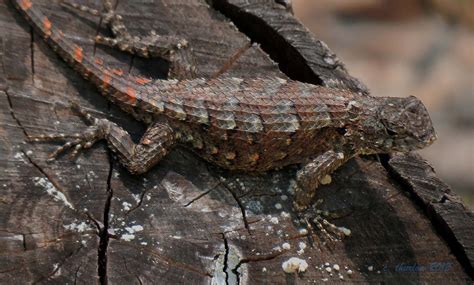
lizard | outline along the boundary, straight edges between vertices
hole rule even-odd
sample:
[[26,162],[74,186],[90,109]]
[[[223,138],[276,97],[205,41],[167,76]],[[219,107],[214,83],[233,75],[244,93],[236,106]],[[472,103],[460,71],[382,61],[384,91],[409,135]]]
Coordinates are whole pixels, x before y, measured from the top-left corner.
[[[136,80],[116,74],[98,63],[77,44],[65,37],[63,32],[50,21],[31,0],[12,0],[14,5],[52,49],[70,66],[99,89],[100,93],[124,110],[149,126],[138,143],[134,143],[128,133],[118,125],[106,119],[100,119],[84,113],[90,124],[85,131],[68,136],[64,134],[35,136],[33,140],[66,140],[49,156],[54,159],[61,153],[71,149],[73,155],[101,140],[105,140],[108,146],[117,156],[121,164],[132,174],[143,174],[154,166],[176,146],[184,146],[208,162],[228,170],[259,173],[296,164],[302,167],[297,171],[294,189],[294,207],[299,212],[309,207],[322,180],[350,159],[358,155],[364,155],[411,151],[429,146],[436,140],[436,133],[426,107],[415,97],[375,97],[346,90],[324,87],[282,78],[266,78],[244,79],[228,77],[207,78],[195,78],[190,71],[180,79]],[[149,42],[148,46],[139,41],[125,41],[123,51],[150,57],[150,50],[159,42]],[[105,16],[111,26],[118,24],[126,36],[126,29],[121,20],[113,11],[110,0],[104,0]],[[158,56],[170,55],[169,49],[158,48]],[[113,39],[98,40],[115,47],[118,41]],[[191,70],[184,60],[176,69]],[[187,48],[176,45],[172,49],[180,51]],[[119,38],[121,33],[113,32]]]

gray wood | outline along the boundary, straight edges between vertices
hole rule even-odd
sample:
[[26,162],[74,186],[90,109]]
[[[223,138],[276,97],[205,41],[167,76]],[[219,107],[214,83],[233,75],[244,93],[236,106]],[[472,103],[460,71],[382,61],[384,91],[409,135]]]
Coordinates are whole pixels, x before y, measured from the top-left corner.
[[253,41],[261,43],[263,48],[279,65],[280,69],[292,79],[330,87],[347,89],[364,94],[368,94],[368,89],[363,83],[349,74],[344,64],[328,46],[314,35],[295,18],[284,6],[273,0],[210,0],[214,7],[233,20],[237,27],[251,37]]
[[[109,154],[104,144],[99,144],[81,155],[75,163],[64,157],[53,163],[46,163],[47,154],[54,149],[54,144],[24,143],[26,136],[50,132],[74,133],[85,125],[69,107],[69,99],[77,100],[95,115],[110,117],[137,137],[143,132],[143,126],[107,102],[92,86],[64,64],[31,30],[28,25],[6,0],[0,0],[0,189],[2,193],[0,200],[0,283],[68,283],[89,284],[93,282],[128,284],[236,284],[301,284],[339,280],[338,274],[316,268],[325,263],[339,264],[344,280],[354,282],[423,283],[469,283],[465,263],[438,232],[446,229],[435,228],[421,206],[407,193],[406,177],[402,179],[387,170],[388,166],[372,158],[353,159],[333,175],[333,183],[319,188],[318,198],[324,199],[321,208],[338,214],[329,221],[352,230],[352,235],[338,242],[328,242],[317,231],[309,236],[300,231],[291,208],[291,194],[288,190],[296,168],[292,167],[258,176],[226,172],[211,166],[184,150],[175,150],[148,174],[138,177],[129,175]],[[160,33],[175,34],[187,38],[194,49],[202,76],[210,76],[219,70],[230,57],[251,42],[228,19],[200,0],[140,1],[121,1],[118,9],[133,32],[144,34],[153,29]],[[70,37],[87,47],[85,54],[92,53],[93,47],[88,39],[96,34],[98,19],[73,13],[50,1],[43,0],[42,10]],[[246,77],[285,75],[258,45],[252,45],[231,65],[224,75]],[[134,59],[131,74],[158,77],[164,74],[163,61]],[[97,48],[97,55],[103,58],[106,65],[128,70],[131,57],[106,48]],[[446,272],[396,272],[397,264],[429,265],[434,262],[452,265]],[[292,257],[298,257],[310,264],[306,272],[298,275],[283,273],[282,263]],[[469,228],[459,240],[463,247],[472,249]],[[449,228],[461,213],[450,211],[445,220]],[[284,8],[271,17],[291,18]],[[295,20],[288,23],[288,29],[303,30]],[[429,195],[439,197],[440,189],[433,187]],[[291,249],[283,250],[283,243],[290,243]],[[298,255],[300,242],[307,245]],[[345,265],[355,273],[348,276]],[[306,48],[318,48],[305,41]],[[408,168],[399,164],[396,172]],[[314,63],[321,59],[313,52]],[[457,226],[455,236],[464,228]],[[268,1],[257,1],[262,5],[269,5]],[[299,62],[300,68],[312,69]],[[338,80],[346,75],[339,73]],[[99,1],[83,1],[94,4]]]
[[473,273],[474,263],[474,213],[462,203],[459,196],[454,193],[447,184],[440,180],[436,175],[432,167],[418,155],[413,153],[405,156],[397,156],[389,160],[388,165],[388,169],[405,187],[413,196],[415,201],[421,206],[439,232],[445,239],[453,251],[465,268],[467,272]]

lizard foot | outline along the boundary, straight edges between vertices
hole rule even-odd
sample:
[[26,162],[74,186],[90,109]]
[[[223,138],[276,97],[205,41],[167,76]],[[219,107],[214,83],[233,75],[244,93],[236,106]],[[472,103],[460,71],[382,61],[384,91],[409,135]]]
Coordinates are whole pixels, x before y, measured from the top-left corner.
[[34,136],[29,136],[27,140],[36,142],[53,141],[61,141],[65,143],[60,146],[49,155],[48,162],[54,161],[59,155],[70,149],[73,149],[70,155],[71,159],[76,158],[81,150],[92,147],[94,143],[106,137],[111,122],[105,119],[98,119],[85,112],[77,106],[74,105],[74,107],[79,113],[90,125],[86,130],[81,133],[69,134],[45,134]]
[[351,231],[344,227],[339,227],[332,223],[327,220],[334,217],[337,216],[327,211],[319,210],[317,207],[322,204],[323,200],[318,200],[318,201],[299,215],[300,224],[307,228],[308,232],[314,232],[317,230],[322,234],[322,238],[332,243],[342,240],[345,237],[351,235]]
[[188,41],[171,36],[158,35],[152,30],[148,36],[142,37],[134,36],[130,34],[124,24],[121,16],[116,13],[111,0],[103,0],[103,10],[101,11],[66,0],[62,2],[63,6],[75,9],[92,15],[101,17],[101,23],[105,23],[111,30],[114,36],[115,37],[106,37],[98,34],[95,38],[95,42],[98,44],[109,46],[131,54],[146,58],[157,57],[168,59],[175,51],[188,47]]

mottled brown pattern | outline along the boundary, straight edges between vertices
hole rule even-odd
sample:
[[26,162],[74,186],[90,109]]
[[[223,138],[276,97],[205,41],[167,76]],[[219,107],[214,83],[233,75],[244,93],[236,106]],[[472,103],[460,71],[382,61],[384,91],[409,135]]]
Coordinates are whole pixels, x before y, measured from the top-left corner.
[[[160,160],[175,144],[181,144],[191,149],[204,159],[221,167],[233,170],[262,172],[292,164],[302,164],[306,165],[298,174],[296,189],[296,201],[299,208],[308,206],[321,179],[355,155],[407,151],[427,146],[435,140],[435,133],[428,114],[422,103],[414,97],[404,98],[377,98],[348,91],[324,87],[278,78],[263,78],[249,79],[229,78],[170,80],[160,80],[136,83],[135,78],[124,77],[120,72],[112,72],[96,62],[92,55],[85,54],[79,46],[68,41],[60,30],[32,4],[25,6],[23,0],[12,1],[51,47],[72,67],[97,86],[102,93],[128,113],[151,125],[140,144],[134,144],[127,133],[115,124],[97,120],[89,127],[86,140],[76,140],[76,149],[81,149],[100,139],[106,139],[123,164],[133,173],[145,172]],[[177,78],[190,78],[189,73]],[[120,25],[119,30],[126,28]]]

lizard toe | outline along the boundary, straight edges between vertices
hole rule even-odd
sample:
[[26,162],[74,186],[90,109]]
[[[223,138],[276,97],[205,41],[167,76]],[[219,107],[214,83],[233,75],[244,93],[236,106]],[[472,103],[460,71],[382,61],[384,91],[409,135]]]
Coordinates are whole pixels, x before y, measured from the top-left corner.
[[55,160],[62,154],[71,149],[70,158],[75,159],[79,154],[83,150],[91,147],[99,140],[105,137],[103,128],[100,126],[94,125],[87,128],[84,132],[71,135],[60,134],[56,135],[43,135],[32,137],[32,141],[60,141],[64,142],[61,146],[57,147],[49,156],[48,162],[51,162]]

